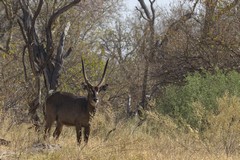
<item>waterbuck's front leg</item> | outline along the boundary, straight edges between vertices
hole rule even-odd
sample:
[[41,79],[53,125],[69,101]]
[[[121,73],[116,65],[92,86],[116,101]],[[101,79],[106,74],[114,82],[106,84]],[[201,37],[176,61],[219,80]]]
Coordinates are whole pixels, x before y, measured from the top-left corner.
[[80,145],[81,141],[82,130],[81,129],[81,125],[77,124],[79,125],[76,125],[76,129],[77,141],[78,145]]
[[88,140],[90,133],[90,125],[86,126],[84,128],[84,141],[87,145],[88,142]]
[[54,119],[50,117],[49,116],[46,120],[45,128],[44,133],[44,139],[45,141],[47,137],[50,133],[51,128],[54,121]]
[[53,137],[56,139],[58,139],[61,133],[63,126],[63,124],[61,122],[57,121],[57,125],[55,130],[53,134]]

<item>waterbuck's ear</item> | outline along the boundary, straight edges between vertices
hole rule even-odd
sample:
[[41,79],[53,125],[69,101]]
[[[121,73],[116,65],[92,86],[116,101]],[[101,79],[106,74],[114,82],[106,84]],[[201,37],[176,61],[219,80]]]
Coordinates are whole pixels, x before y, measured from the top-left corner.
[[82,84],[81,84],[83,89],[86,90],[88,89],[88,85],[87,84],[83,82]]
[[104,84],[106,85],[101,86],[99,90],[99,92],[104,91],[106,91],[108,87],[108,84]]

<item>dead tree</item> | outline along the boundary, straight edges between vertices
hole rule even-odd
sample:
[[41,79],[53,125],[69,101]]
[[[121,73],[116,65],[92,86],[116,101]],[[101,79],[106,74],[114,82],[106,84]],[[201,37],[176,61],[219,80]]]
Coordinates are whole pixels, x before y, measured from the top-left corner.
[[1,0],[0,3],[1,5],[2,3],[3,8],[0,9],[3,9],[5,13],[1,15],[1,21],[4,22],[0,24],[0,29],[1,31],[0,36],[0,40],[5,39],[5,42],[3,42],[3,47],[1,44],[0,47],[0,53],[9,54],[9,52],[11,49],[10,45],[13,39],[13,30],[15,23],[14,19],[15,20],[19,7],[18,9],[18,5],[17,1],[14,1],[10,2],[6,0]]
[[[18,22],[25,44],[23,51],[23,63],[26,81],[28,82],[30,81],[27,75],[26,70],[25,55],[28,54],[28,58],[30,65],[34,78],[34,84],[33,88],[35,93],[34,96],[29,104],[30,106],[29,112],[32,116],[35,125],[38,125],[36,123],[39,119],[36,110],[39,107],[41,99],[41,88],[45,86],[47,93],[51,90],[56,90],[58,86],[58,80],[63,63],[63,58],[66,58],[70,53],[72,49],[70,47],[66,52],[64,49],[64,43],[66,35],[70,26],[70,23],[67,24],[64,30],[61,35],[58,45],[55,44],[57,40],[53,40],[52,30],[52,26],[56,19],[62,14],[80,2],[82,0],[73,0],[52,13],[46,23],[44,30],[44,35],[39,35],[37,27],[37,20],[42,10],[44,4],[44,0],[39,0],[35,11],[30,6],[33,1],[23,0],[18,0],[21,10],[19,17]],[[40,82],[44,79],[44,83]],[[44,84],[44,86],[40,85]]]
[[144,46],[141,51],[145,58],[145,62],[143,79],[142,88],[142,96],[141,105],[145,110],[147,107],[147,100],[146,98],[148,85],[149,69],[149,61],[153,59],[155,50],[155,32],[154,27],[156,15],[155,17],[155,11],[154,6],[155,0],[149,0],[150,4],[150,11],[143,0],[138,0],[141,6],[142,10],[137,8],[136,8],[140,13],[142,18],[146,20],[147,22],[146,27],[144,33],[143,40],[143,44],[141,45],[145,46],[145,42],[147,50]]

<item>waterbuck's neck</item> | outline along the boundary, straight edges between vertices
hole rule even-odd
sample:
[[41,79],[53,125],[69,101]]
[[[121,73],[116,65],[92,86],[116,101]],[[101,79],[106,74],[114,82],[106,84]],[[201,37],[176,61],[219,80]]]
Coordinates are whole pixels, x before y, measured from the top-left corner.
[[90,97],[88,95],[88,105],[87,103],[88,110],[90,114],[90,115],[94,116],[95,115],[97,103],[93,103]]

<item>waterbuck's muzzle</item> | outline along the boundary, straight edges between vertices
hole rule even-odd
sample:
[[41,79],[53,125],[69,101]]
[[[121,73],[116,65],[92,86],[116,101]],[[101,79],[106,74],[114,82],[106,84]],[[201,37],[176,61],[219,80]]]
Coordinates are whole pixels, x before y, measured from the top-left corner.
[[93,101],[96,103],[98,103],[99,99],[98,101],[98,98],[93,98]]

